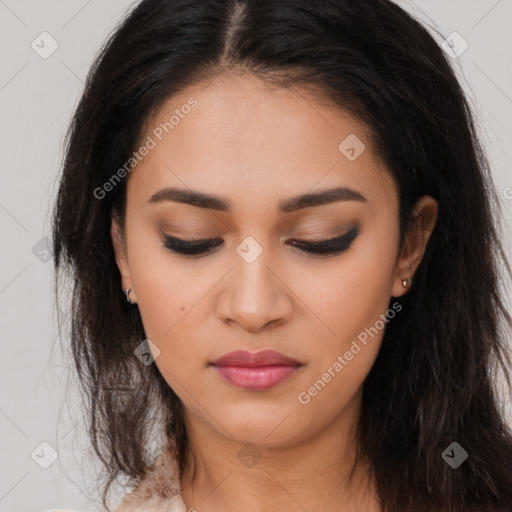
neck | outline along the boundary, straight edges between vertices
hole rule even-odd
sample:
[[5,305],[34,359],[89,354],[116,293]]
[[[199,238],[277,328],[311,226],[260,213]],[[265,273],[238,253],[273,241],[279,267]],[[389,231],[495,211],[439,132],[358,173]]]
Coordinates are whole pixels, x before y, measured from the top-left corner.
[[284,446],[266,446],[236,441],[222,435],[187,412],[186,421],[189,444],[189,454],[186,467],[180,478],[183,499],[188,510],[233,512],[241,510],[248,512],[259,512],[272,510],[339,512],[354,512],[362,510],[369,512],[380,512],[373,485],[369,465],[360,461],[352,472],[355,460],[355,422],[354,408],[360,407],[360,395],[320,432]]

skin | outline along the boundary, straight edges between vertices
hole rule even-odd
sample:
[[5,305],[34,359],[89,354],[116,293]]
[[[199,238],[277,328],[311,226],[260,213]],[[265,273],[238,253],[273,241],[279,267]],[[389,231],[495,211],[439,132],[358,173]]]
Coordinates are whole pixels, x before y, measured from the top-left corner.
[[[380,511],[368,465],[360,464],[352,480],[347,479],[354,458],[354,430],[360,416],[363,382],[378,355],[384,329],[380,329],[326,386],[306,404],[299,403],[298,394],[306,391],[348,350],[359,334],[377,323],[395,298],[407,292],[401,281],[414,276],[436,222],[438,207],[434,199],[425,195],[416,203],[415,224],[399,248],[398,191],[392,178],[373,151],[365,125],[339,109],[335,109],[302,88],[272,89],[253,77],[229,74],[187,89],[170,99],[151,120],[145,137],[192,97],[199,102],[129,174],[127,188],[126,233],[122,233],[113,217],[112,236],[123,288],[131,287],[130,299],[138,304],[147,336],[161,351],[155,361],[164,378],[183,401],[191,452],[187,468],[180,478],[184,503],[202,512],[213,511]],[[304,363],[297,374],[267,391],[244,391],[223,380],[207,363],[234,349],[258,350],[271,348]],[[325,188],[348,186],[363,195],[368,201],[340,201],[283,214],[276,209],[280,200]],[[230,213],[174,202],[147,203],[156,191],[173,186],[210,193],[233,202]],[[356,224],[360,232],[347,251],[321,259],[287,243],[291,239],[335,238],[347,232]],[[221,238],[225,243],[195,261],[164,248],[162,233],[185,239]],[[367,148],[352,162],[337,147],[349,134],[355,134]],[[235,250],[248,235],[254,238],[264,251],[249,265]],[[259,457],[253,465],[246,464],[238,451],[251,442]]]

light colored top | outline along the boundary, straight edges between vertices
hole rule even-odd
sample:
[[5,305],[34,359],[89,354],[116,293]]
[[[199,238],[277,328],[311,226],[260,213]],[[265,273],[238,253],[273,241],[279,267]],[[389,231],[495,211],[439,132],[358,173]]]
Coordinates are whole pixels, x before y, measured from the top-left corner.
[[182,499],[179,476],[179,469],[176,446],[173,441],[169,440],[164,446],[161,454],[155,461],[144,476],[132,490],[124,497],[122,502],[116,510],[116,512],[187,512],[186,507]]

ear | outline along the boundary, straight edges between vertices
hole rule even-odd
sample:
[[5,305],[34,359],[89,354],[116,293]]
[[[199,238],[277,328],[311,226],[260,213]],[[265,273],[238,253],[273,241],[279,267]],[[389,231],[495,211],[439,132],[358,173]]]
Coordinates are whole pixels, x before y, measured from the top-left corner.
[[130,268],[128,263],[125,239],[122,233],[120,225],[115,215],[111,215],[111,235],[116,262],[121,275],[122,291],[128,288],[131,288],[130,298],[132,302],[136,302],[135,294],[131,280]]
[[404,280],[413,279],[415,273],[423,258],[428,242],[436,224],[438,212],[438,204],[436,200],[429,196],[423,196],[416,204],[413,213],[413,222],[406,234],[402,248],[396,265],[395,276],[392,291],[392,296],[398,297],[406,293],[409,287],[404,287],[402,283]]

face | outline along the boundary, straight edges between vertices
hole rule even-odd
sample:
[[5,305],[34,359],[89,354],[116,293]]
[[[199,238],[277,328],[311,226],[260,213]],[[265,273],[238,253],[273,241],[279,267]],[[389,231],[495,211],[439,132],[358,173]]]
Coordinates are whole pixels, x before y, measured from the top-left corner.
[[[411,277],[421,258],[426,243],[425,236],[406,253],[399,250],[398,188],[373,152],[365,126],[347,114],[326,105],[301,88],[270,89],[254,78],[225,76],[206,85],[191,87],[168,101],[150,123],[141,140],[148,150],[128,176],[125,238],[120,238],[115,221],[111,229],[123,286],[132,288],[130,299],[137,303],[148,339],[153,343],[155,362],[164,378],[182,400],[188,417],[233,440],[271,446],[285,445],[314,435],[359,400],[363,383],[378,354],[387,319],[401,314],[393,306],[392,297],[406,293],[401,280]],[[239,350],[257,352],[269,348],[301,364],[261,370],[221,369],[210,364],[228,352]],[[173,188],[189,193],[189,197],[168,191]],[[237,376],[242,382],[235,383],[224,376]],[[207,194],[207,198],[193,197],[193,193]],[[205,239],[194,246],[187,243]]]

